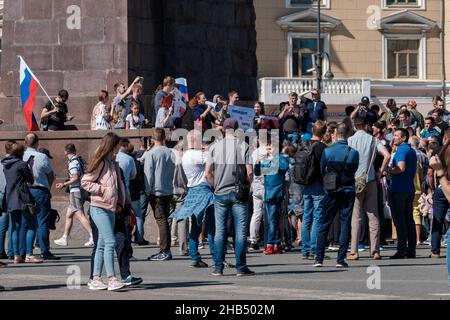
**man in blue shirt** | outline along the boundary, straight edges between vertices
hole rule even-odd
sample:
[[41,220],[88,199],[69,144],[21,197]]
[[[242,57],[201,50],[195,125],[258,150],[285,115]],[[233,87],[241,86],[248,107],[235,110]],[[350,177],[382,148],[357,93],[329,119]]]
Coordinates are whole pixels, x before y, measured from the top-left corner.
[[30,191],[38,209],[36,216],[37,220],[37,237],[39,246],[41,253],[41,257],[45,260],[59,260],[60,258],[55,256],[50,252],[49,239],[50,230],[49,227],[49,218],[51,206],[50,200],[51,196],[50,190],[55,178],[55,176],[51,164],[47,155],[38,151],[39,145],[39,140],[37,134],[31,133],[25,137],[25,143],[26,149],[23,160],[29,162],[32,168],[34,179],[34,184],[30,187]]
[[390,257],[392,259],[415,258],[416,252],[416,235],[415,226],[413,218],[413,203],[415,191],[414,181],[417,165],[417,157],[416,153],[407,142],[409,139],[409,132],[402,128],[395,131],[393,140],[394,144],[397,148],[389,172],[391,177],[391,181],[389,193],[389,201],[391,208],[393,221],[397,231],[398,241],[396,254]]
[[308,102],[307,105],[307,109],[309,114],[310,120],[314,123],[318,120],[326,121],[327,119],[327,111],[326,113],[327,108],[326,104],[322,101],[319,99],[321,98],[320,93],[318,90],[313,90],[312,92],[311,90],[312,96],[312,101]]
[[[345,260],[348,247],[351,224],[351,219],[355,197],[355,174],[359,165],[359,152],[348,146],[347,140],[353,130],[344,123],[339,123],[337,130],[337,142],[328,148],[324,149],[321,160],[321,172],[325,180],[325,175],[332,172],[337,173],[337,189],[334,191],[327,191],[323,202],[324,212],[318,222],[317,248],[314,267],[322,267],[325,253],[325,246],[329,229],[338,211],[340,216],[341,229],[339,241],[339,249],[336,268],[344,268],[349,267]],[[325,182],[323,187],[326,189]]]

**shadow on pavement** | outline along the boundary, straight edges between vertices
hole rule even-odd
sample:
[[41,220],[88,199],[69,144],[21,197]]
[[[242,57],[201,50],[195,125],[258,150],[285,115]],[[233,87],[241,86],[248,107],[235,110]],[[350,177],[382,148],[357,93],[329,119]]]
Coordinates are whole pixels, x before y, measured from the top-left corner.
[[142,284],[134,287],[128,288],[126,289],[128,290],[122,290],[120,291],[148,290],[152,289],[173,288],[179,288],[204,286],[221,285],[231,285],[234,283],[230,283],[215,281],[192,281],[188,282],[184,282],[164,283]]

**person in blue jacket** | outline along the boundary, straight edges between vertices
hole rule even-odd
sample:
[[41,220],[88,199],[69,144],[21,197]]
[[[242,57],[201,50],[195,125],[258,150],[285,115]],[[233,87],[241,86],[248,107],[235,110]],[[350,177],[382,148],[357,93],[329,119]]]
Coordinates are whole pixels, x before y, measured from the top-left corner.
[[255,166],[255,176],[264,176],[264,189],[265,221],[267,221],[266,235],[265,237],[266,247],[264,254],[268,255],[281,253],[283,249],[281,245],[281,237],[279,225],[282,203],[285,196],[285,175],[289,168],[289,160],[287,155],[283,154],[274,154],[272,147],[269,143],[266,154],[262,154],[256,161]]

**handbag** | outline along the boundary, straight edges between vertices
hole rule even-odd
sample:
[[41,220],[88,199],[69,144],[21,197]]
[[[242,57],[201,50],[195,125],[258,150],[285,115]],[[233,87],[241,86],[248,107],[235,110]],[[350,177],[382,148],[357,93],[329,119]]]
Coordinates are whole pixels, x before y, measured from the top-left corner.
[[[372,155],[368,163],[367,170],[360,176],[355,179],[355,190],[356,194],[363,193],[366,188],[368,180],[368,173],[372,165],[375,158],[376,152],[377,151],[375,138],[373,138],[372,141],[371,145],[374,145],[373,148]],[[375,145],[374,144],[375,141]]]
[[[336,192],[337,190],[340,186],[341,174],[334,171],[326,172],[323,176],[323,186],[326,191],[331,192]],[[345,169],[350,151],[351,149],[349,146],[346,155],[344,159],[344,164],[342,169],[341,172]]]
[[52,230],[56,230],[56,223],[60,221],[60,216],[57,210],[53,209],[50,209],[49,218],[49,229]]
[[250,184],[248,183],[247,176],[247,171],[245,165],[238,165],[237,159],[239,152],[239,151],[236,144],[235,145],[235,152],[236,152],[234,165],[236,169],[235,174],[235,190],[237,201],[242,202],[247,202],[249,201],[250,191]]

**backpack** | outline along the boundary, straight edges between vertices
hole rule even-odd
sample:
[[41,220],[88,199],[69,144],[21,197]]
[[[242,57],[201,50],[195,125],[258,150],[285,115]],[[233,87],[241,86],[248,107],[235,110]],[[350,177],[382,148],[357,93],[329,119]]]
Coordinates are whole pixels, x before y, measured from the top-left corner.
[[[69,165],[71,162],[76,160],[76,165],[78,173],[79,180],[81,183],[81,179],[85,173],[87,169],[87,163],[82,157],[78,155],[70,160]],[[81,196],[83,201],[89,201],[90,199],[90,193],[83,188],[82,187],[80,182],[80,188]],[[70,192],[70,186],[67,186],[66,191],[66,192]],[[70,180],[70,172],[68,172],[68,176]]]
[[188,129],[186,130],[190,131],[194,129],[194,123],[193,110],[192,108],[188,106],[185,112],[181,118],[181,128]]
[[315,171],[313,155],[313,146],[315,145],[316,141],[313,142],[309,141],[302,142],[300,150],[295,154],[294,177],[294,182],[303,185],[307,185],[311,184],[311,179]]

